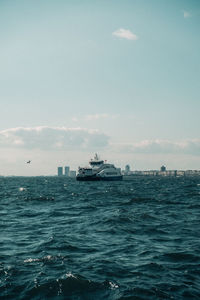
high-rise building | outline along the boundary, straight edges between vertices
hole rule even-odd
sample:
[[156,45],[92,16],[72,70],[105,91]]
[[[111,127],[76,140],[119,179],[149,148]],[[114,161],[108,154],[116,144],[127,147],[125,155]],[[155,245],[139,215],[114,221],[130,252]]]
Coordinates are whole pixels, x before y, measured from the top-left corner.
[[165,172],[166,170],[166,168],[163,164],[160,169],[161,172]]
[[63,167],[58,167],[58,176],[63,176]]
[[69,176],[70,174],[70,167],[69,166],[65,166],[64,176],[65,174],[65,176]]
[[127,176],[130,172],[130,167],[131,166],[127,165],[125,167],[125,173]]
[[72,171],[71,169],[70,173],[70,177],[71,177],[75,178],[76,176],[76,171]]

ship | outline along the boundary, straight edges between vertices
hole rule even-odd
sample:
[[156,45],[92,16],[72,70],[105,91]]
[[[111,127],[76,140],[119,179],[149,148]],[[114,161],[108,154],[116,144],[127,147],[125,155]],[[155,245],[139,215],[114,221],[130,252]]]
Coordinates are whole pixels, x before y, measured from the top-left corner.
[[97,154],[95,154],[94,158],[89,161],[89,166],[87,167],[79,167],[78,172],[76,179],[79,181],[98,181],[102,180],[107,181],[111,181],[122,180],[123,177],[120,169],[115,167],[114,164],[107,163],[107,161],[105,161],[101,160]]

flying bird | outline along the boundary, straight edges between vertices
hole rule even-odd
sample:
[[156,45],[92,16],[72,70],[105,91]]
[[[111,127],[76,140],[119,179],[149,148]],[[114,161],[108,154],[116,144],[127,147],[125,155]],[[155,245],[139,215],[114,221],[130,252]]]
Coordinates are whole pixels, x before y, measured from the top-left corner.
[[27,161],[27,164],[30,164],[31,162],[31,160]]

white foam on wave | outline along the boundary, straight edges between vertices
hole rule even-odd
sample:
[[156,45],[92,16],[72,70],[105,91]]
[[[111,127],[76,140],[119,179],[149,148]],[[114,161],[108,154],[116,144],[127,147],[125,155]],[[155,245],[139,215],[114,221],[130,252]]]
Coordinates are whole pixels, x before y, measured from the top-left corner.
[[48,255],[44,257],[44,259],[49,260],[50,260],[54,257],[50,256],[52,255]]
[[110,288],[113,289],[119,288],[120,287],[116,284],[110,281],[109,282]]
[[40,261],[38,260],[40,259],[36,259],[31,258],[24,260],[25,263],[30,262]]
[[26,191],[26,188],[24,187],[20,187],[19,190],[20,192],[25,191]]
[[42,258],[29,258],[23,261],[26,263],[37,262],[42,261],[49,260],[53,259],[53,256],[49,255],[46,256]]
[[76,280],[76,276],[75,276],[70,272],[69,272],[64,275],[68,278],[75,278]]

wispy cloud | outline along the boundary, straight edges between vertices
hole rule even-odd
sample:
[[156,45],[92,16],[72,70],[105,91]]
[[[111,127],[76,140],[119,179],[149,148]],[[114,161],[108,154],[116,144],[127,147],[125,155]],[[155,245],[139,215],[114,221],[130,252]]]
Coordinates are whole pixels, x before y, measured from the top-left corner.
[[78,118],[76,117],[72,117],[72,121],[74,122],[78,122]]
[[109,138],[106,134],[101,133],[97,130],[92,130],[81,128],[52,127],[44,126],[37,127],[29,127],[31,128],[23,127],[13,128],[1,131],[0,132],[0,146],[2,147],[13,148],[17,147],[18,148],[35,149],[48,150],[79,149],[79,150],[88,149],[96,147],[102,148],[108,145]]
[[86,121],[88,122],[92,121],[96,121],[106,119],[113,120],[119,117],[119,115],[115,114],[101,113],[97,113],[95,114],[81,115],[72,117],[71,121],[72,120],[74,122],[81,122]]
[[104,119],[108,117],[108,114],[104,113],[102,114],[97,114],[87,115],[86,114],[85,119],[89,121],[91,120],[95,120]]
[[192,17],[192,14],[188,11],[183,10],[183,14],[184,18],[188,18]]
[[95,114],[87,115],[85,116],[85,120],[90,121],[102,119],[113,119],[117,118],[117,115],[112,115],[105,113],[101,113],[103,114]]
[[116,37],[125,39],[130,40],[138,40],[138,36],[130,31],[130,30],[125,29],[121,28],[117,30],[112,33],[112,35],[116,36]]
[[127,153],[144,153],[148,154],[152,153],[165,154],[187,154],[196,155],[200,156],[200,139],[193,139],[189,140],[176,141],[164,140],[146,140],[136,143],[119,145],[115,148],[118,148],[120,152]]

